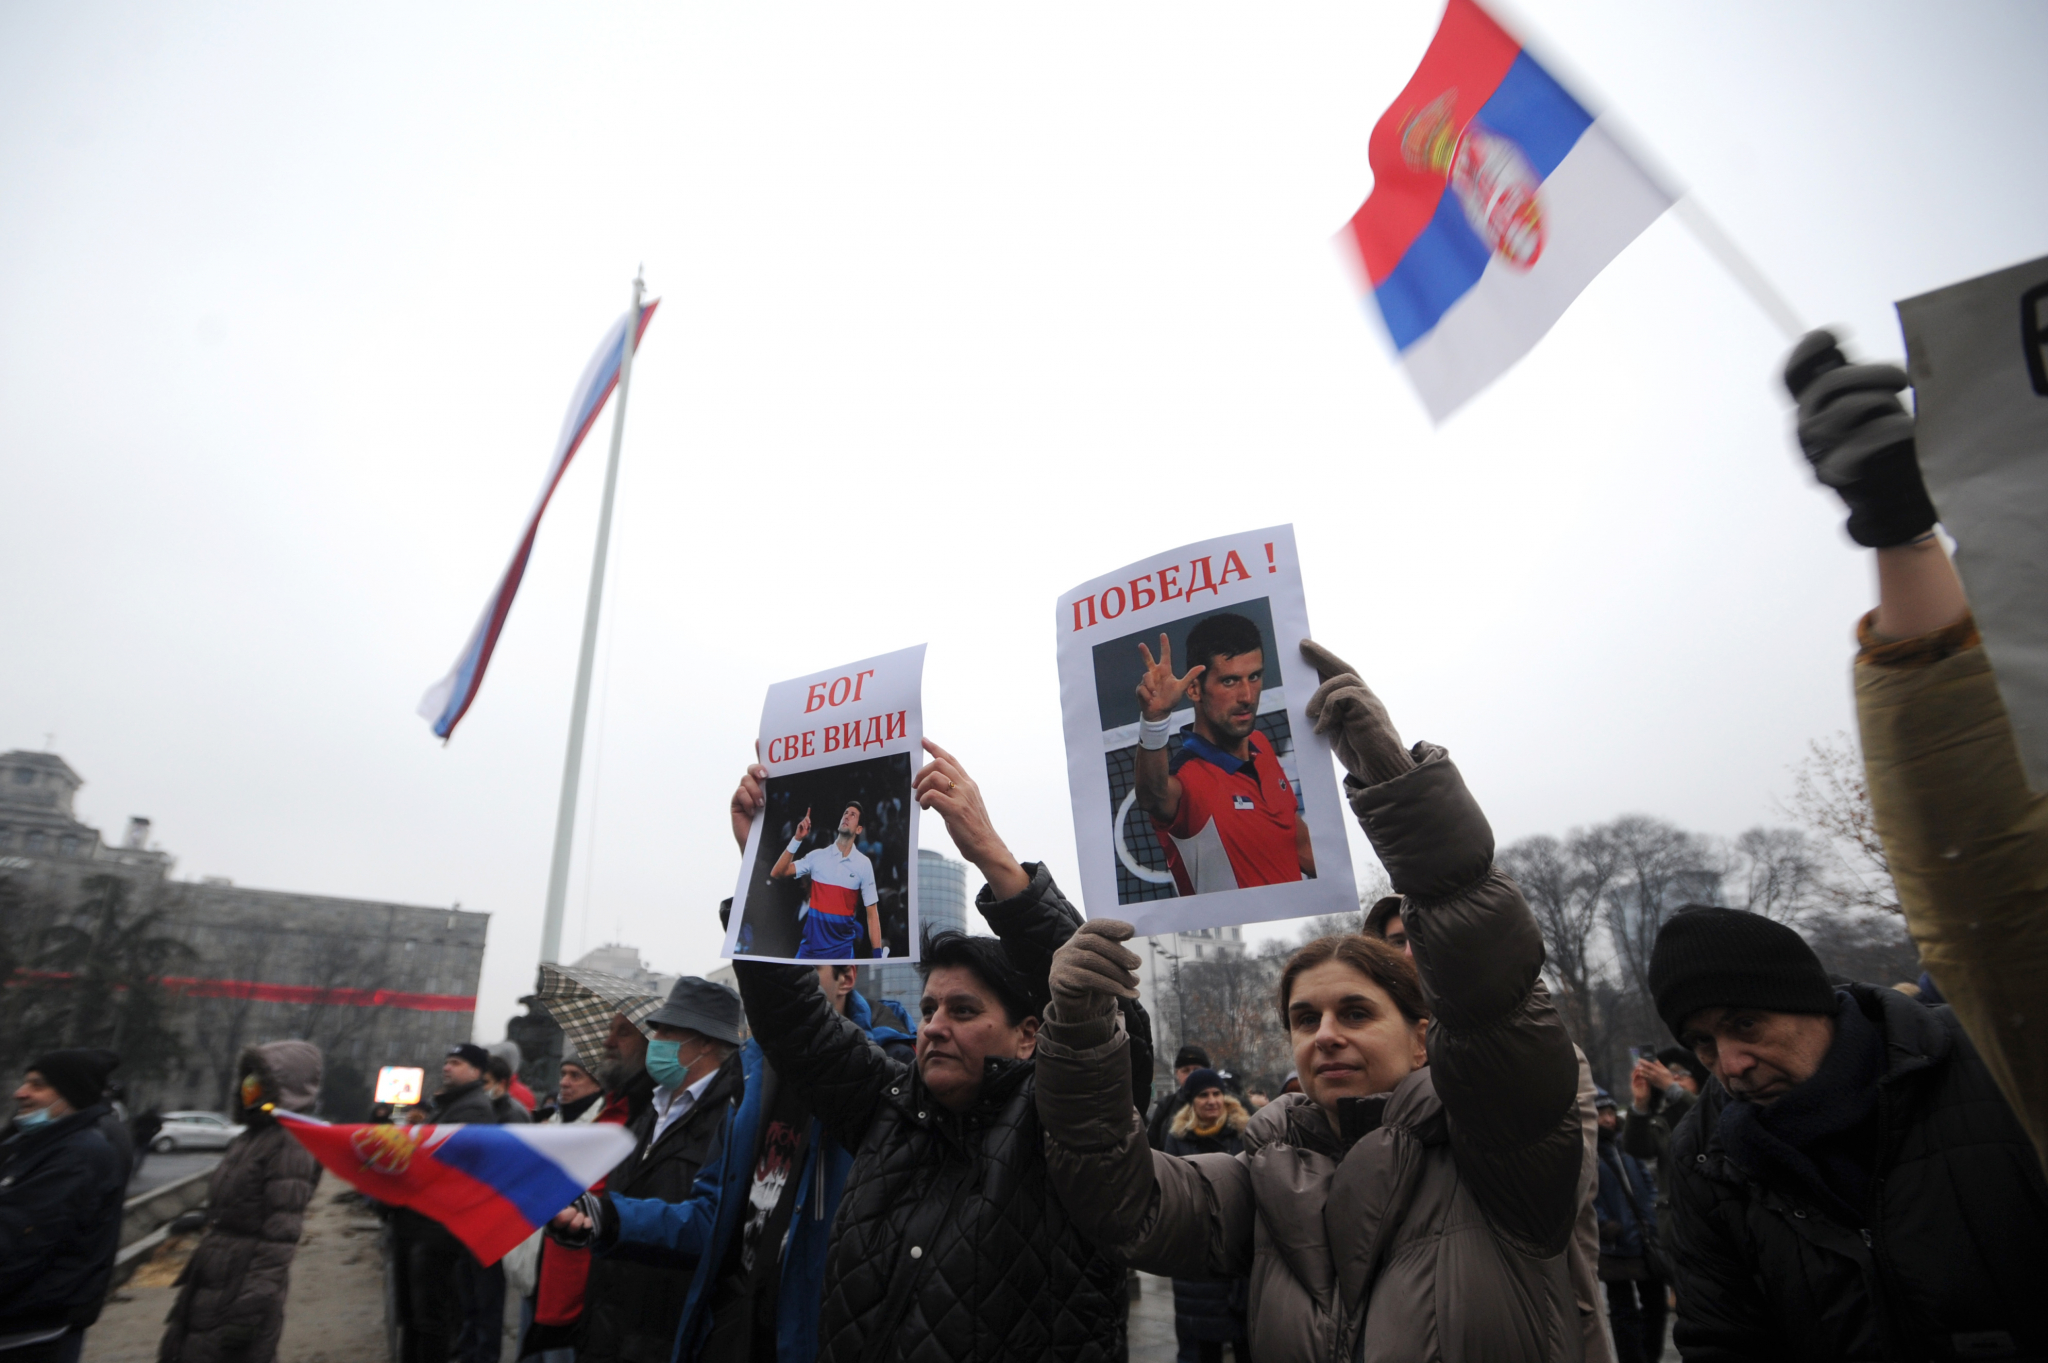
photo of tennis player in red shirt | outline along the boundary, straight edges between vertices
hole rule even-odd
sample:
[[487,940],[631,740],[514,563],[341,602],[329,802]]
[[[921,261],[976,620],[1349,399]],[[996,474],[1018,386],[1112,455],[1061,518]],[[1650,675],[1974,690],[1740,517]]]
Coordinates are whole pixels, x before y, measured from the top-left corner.
[[[1137,687],[1141,718],[1135,762],[1136,804],[1150,817],[1180,895],[1189,895],[1314,878],[1314,859],[1306,824],[1297,817],[1296,798],[1268,741],[1256,728],[1266,660],[1260,628],[1245,616],[1224,612],[1201,619],[1187,635],[1188,672],[1176,677],[1169,638],[1162,633],[1157,657],[1141,642],[1145,671]],[[1169,758],[1170,718],[1175,706],[1193,702],[1194,722],[1183,727],[1181,748]]]

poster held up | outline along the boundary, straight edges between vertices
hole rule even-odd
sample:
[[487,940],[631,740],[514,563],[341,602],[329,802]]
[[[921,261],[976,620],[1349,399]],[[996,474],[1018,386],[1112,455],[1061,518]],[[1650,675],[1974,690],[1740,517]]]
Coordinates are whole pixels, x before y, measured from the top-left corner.
[[1331,749],[1308,723],[1304,708],[1318,680],[1298,649],[1309,632],[1292,527],[1281,526],[1227,536],[1157,554],[1068,591],[1059,600],[1056,623],[1064,728],[1084,900],[1091,915],[1123,918],[1142,935],[1358,909]]
[[2048,426],[2048,256],[1897,303],[1915,395],[1917,453],[1923,477],[1945,528],[1957,541],[1956,561],[2013,729],[2023,768],[2034,792],[2048,792],[2048,618],[2041,605],[2048,597]]
[[869,962],[880,959],[915,961],[919,937],[916,878],[918,810],[912,787],[921,745],[921,679],[924,644],[772,685],[763,704],[758,761],[766,768],[765,805],[749,831],[722,956],[732,958],[812,964]]

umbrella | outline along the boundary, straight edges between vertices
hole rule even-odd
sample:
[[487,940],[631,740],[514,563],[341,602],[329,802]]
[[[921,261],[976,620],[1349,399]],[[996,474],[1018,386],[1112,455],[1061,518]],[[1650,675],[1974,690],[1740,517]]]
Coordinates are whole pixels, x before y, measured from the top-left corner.
[[642,985],[602,971],[544,963],[540,967],[540,984],[536,997],[564,1033],[564,1057],[575,1057],[585,1068],[593,1068],[602,1057],[602,1042],[611,1029],[613,1015],[622,1013],[637,1026],[663,1003],[661,996],[648,993]]

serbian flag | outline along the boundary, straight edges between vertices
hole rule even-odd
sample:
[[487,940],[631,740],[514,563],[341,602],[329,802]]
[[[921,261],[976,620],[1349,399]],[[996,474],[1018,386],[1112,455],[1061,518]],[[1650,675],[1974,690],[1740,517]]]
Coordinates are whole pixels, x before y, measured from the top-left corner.
[[[538,496],[508,564],[475,627],[449,672],[425,693],[416,712],[429,721],[436,737],[448,739],[476,696],[527,566],[542,515],[568,466],[618,381],[628,317],[623,314],[597,348],[574,392]],[[642,304],[633,338],[635,350],[660,300]]]
[[1451,0],[1415,75],[1372,132],[1368,147],[1374,187],[1339,239],[1356,259],[1405,368],[1433,419],[1440,422],[1529,352],[1598,273],[1673,202],[1671,195],[1609,136],[1597,119],[1473,0]]
[[628,1128],[606,1123],[501,1126],[467,1125],[401,1127],[394,1125],[335,1125],[278,1109],[272,1114],[327,1169],[379,1203],[407,1207],[442,1224],[488,1267],[547,1223],[631,1154],[636,1140]]

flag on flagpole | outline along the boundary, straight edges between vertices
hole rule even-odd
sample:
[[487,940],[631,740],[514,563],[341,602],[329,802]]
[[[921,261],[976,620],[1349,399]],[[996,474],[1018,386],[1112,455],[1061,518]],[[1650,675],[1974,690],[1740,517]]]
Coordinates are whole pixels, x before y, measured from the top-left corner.
[[629,1129],[613,1123],[500,1126],[478,1125],[418,1126],[331,1124],[280,1109],[271,1114],[327,1169],[379,1203],[407,1207],[442,1224],[489,1267],[538,1230],[631,1154],[636,1140]]
[[[607,333],[577,384],[537,499],[530,512],[509,563],[470,636],[449,672],[425,693],[417,710],[429,722],[435,735],[446,740],[469,708],[479,689],[527,565],[543,513],[571,461],[618,381],[628,316],[622,315]],[[658,298],[642,305],[633,340],[635,351],[658,304]]]
[[1368,144],[1374,187],[1339,239],[1356,260],[1404,366],[1433,419],[1440,422],[1529,352],[1598,273],[1673,202],[1672,195],[1631,158],[1600,122],[1473,0],[1451,0],[1414,76],[1376,126]]

